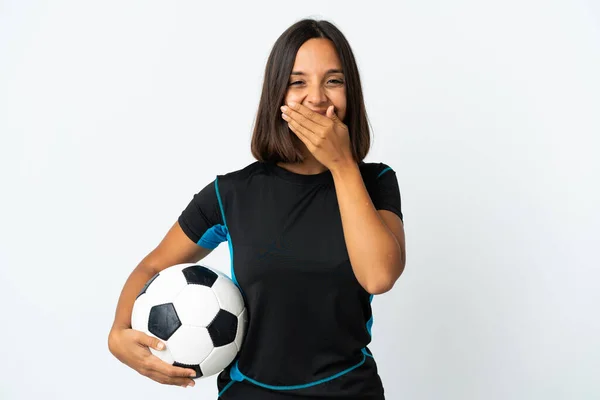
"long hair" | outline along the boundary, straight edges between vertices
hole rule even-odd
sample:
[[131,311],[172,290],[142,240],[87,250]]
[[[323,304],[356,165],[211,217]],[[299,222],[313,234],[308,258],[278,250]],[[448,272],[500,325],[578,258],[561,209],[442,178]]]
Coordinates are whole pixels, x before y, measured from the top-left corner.
[[345,77],[347,105],[344,123],[348,126],[353,156],[356,162],[361,162],[366,156],[370,148],[370,132],[358,69],[352,50],[347,40],[340,30],[331,23],[323,20],[305,19],[297,22],[284,31],[274,44],[266,64],[261,96],[257,112],[251,143],[251,154],[260,162],[284,162],[295,163],[303,161],[303,155],[295,144],[295,135],[290,131],[286,121],[280,118],[280,108],[284,103],[290,77],[298,50],[308,39],[321,38],[329,39],[337,50]]

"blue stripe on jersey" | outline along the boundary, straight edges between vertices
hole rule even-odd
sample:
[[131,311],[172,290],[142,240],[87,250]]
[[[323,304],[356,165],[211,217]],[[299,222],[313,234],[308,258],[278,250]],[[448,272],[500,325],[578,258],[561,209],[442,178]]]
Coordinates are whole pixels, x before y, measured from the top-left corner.
[[[373,313],[371,317],[369,320],[368,320],[366,325],[369,335],[372,336]],[[372,293],[369,298],[369,303],[372,303],[374,296]]]
[[[372,314],[370,319],[367,322],[366,327],[370,337],[372,337],[372,335],[373,315],[374,314]],[[369,357],[374,358],[372,355],[368,354],[366,348],[363,348],[362,351],[365,356]],[[369,303],[372,303],[374,296],[372,293],[369,298]]]
[[378,174],[377,178],[381,177],[382,175],[388,171],[392,170],[392,168],[388,167],[386,168],[382,171],[382,172]]
[[222,217],[224,227],[222,231],[225,233],[228,242],[230,255],[230,266],[231,276],[232,280],[237,287],[241,289],[239,285],[235,276],[233,254],[233,247],[231,237],[228,229],[222,201],[219,190],[218,183],[218,176],[215,180],[215,188]]
[[367,352],[366,348],[363,348],[362,350],[363,354],[367,357],[374,358],[372,355]]
[[366,325],[369,335],[372,336],[372,330],[373,320],[373,316],[370,316],[372,317],[368,320]]
[[222,396],[223,393],[228,389],[230,389],[228,388],[236,382],[232,380],[232,381],[227,384],[222,390],[222,391],[218,393],[218,397]]
[[348,373],[364,364],[367,356],[371,357],[363,350],[363,357],[361,361],[353,366],[336,374],[326,378],[306,384],[287,386],[279,386],[264,384],[246,376],[238,370],[238,361],[230,368],[230,378],[234,381],[240,382],[245,380],[257,386],[272,390],[277,390],[281,391],[302,389],[318,385],[335,379]]
[[215,225],[204,233],[204,235],[198,240],[197,244],[205,248],[212,250],[216,248],[220,243],[225,241],[227,234],[227,228],[223,225]]

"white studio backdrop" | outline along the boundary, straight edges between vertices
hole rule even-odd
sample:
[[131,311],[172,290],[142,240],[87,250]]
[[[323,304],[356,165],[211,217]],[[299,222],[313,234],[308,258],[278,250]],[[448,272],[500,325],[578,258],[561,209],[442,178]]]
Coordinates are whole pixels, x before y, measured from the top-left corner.
[[[109,353],[106,342],[118,295],[130,271],[160,240],[194,194],[217,175],[251,164],[249,145],[266,59],[275,40],[289,25],[304,17],[328,18],[345,33],[357,57],[375,140],[367,161],[383,161],[396,169],[401,191],[407,241],[407,268],[393,290],[374,299],[373,349],[389,400],[600,399],[600,293],[599,250],[600,5],[593,1],[429,1],[371,2],[323,1],[283,2],[33,1],[0,1],[0,297],[2,308],[0,335],[0,399],[215,399],[217,393],[214,377],[187,389],[159,385],[123,365]],[[224,243],[204,262],[228,272],[229,251]]]

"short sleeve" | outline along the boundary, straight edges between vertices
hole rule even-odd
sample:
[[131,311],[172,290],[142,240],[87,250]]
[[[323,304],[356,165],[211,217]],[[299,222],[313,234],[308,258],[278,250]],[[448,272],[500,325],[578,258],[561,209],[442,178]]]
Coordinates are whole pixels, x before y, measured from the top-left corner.
[[195,194],[187,206],[181,213],[178,219],[179,224],[186,235],[194,242],[203,247],[211,250],[215,248],[222,242],[227,241],[227,232],[223,221],[215,181],[205,187],[199,192]]
[[395,171],[390,167],[385,164],[380,163],[377,168],[372,190],[371,197],[374,205],[377,210],[387,210],[396,214],[403,222],[403,217],[401,205],[401,199],[399,187]]

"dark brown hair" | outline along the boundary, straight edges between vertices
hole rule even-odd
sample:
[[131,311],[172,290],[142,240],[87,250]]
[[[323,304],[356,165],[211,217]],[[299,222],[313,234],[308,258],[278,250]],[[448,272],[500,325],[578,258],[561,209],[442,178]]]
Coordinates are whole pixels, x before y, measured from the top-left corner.
[[370,148],[370,132],[358,69],[351,47],[341,31],[330,22],[322,20],[304,19],[290,26],[276,41],[271,51],[266,65],[261,96],[251,142],[251,154],[260,162],[287,162],[294,163],[303,161],[303,157],[295,142],[299,141],[289,129],[286,121],[281,118],[280,108],[283,104],[288,87],[289,77],[292,71],[298,49],[308,40],[314,38],[325,38],[331,40],[337,50],[345,77],[347,102],[344,123],[348,126],[353,156],[356,162],[361,162],[366,156]]

